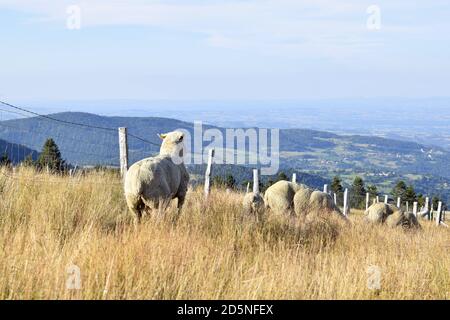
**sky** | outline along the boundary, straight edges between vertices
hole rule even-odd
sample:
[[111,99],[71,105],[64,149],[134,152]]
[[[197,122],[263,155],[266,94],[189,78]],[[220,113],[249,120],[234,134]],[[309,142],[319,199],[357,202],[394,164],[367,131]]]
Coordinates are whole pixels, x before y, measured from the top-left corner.
[[108,0],[71,1],[61,0],[0,0],[0,98],[7,101],[28,100],[96,100],[100,99],[181,100],[243,100],[324,99],[369,97],[428,97],[449,96],[450,66],[450,2],[438,0],[421,1],[391,0],[386,1],[347,0],[341,1],[319,0],[130,0],[126,1]]

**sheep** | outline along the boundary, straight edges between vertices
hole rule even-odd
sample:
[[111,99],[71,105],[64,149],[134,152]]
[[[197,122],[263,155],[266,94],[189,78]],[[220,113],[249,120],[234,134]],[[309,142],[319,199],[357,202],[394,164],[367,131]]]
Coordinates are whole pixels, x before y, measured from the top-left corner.
[[364,214],[364,220],[367,222],[375,224],[383,224],[386,220],[388,216],[399,210],[398,208],[390,204],[380,203],[375,203],[366,210]]
[[420,225],[416,217],[411,213],[406,213],[392,204],[377,203],[374,204],[366,210],[364,216],[364,220],[369,223],[378,224],[385,224],[390,227],[395,227],[400,226],[404,228],[420,228]]
[[279,213],[288,213],[297,215],[299,217],[304,217],[310,215],[325,213],[337,213],[343,217],[343,215],[334,203],[334,202],[330,195],[319,191],[315,191],[302,184],[299,184],[286,181],[279,181],[267,189],[264,197],[265,207]]
[[261,219],[264,211],[264,201],[262,197],[259,193],[250,192],[245,195],[243,201],[242,205],[243,203],[244,213],[249,216],[253,215],[259,220]]
[[335,205],[334,201],[330,195],[326,193],[319,191],[314,191],[306,187],[296,192],[293,201],[294,207],[294,211],[297,216],[301,217],[301,216],[309,218],[323,214],[327,214],[331,213],[335,214],[340,217],[345,218],[339,208]]
[[166,208],[171,200],[177,198],[178,200],[178,210],[181,211],[185,198],[189,181],[189,175],[183,162],[184,138],[184,133],[177,131],[158,135],[162,140],[159,155],[141,160],[132,165],[126,174],[124,181],[124,191],[128,207],[136,216],[139,222],[143,214],[154,209],[162,210]]
[[274,184],[267,189],[264,195],[264,202],[266,209],[270,209],[275,212],[281,213],[286,212],[293,213],[293,201],[295,193],[306,186],[301,185],[287,181],[282,180]]

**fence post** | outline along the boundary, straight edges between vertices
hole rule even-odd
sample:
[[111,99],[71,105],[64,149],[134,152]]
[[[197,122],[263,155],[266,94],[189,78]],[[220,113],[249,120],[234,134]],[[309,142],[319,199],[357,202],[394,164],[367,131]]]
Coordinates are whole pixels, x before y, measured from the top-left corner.
[[379,196],[377,194],[376,199],[376,203],[377,203],[381,202],[379,200]]
[[246,189],[246,193],[248,194],[250,189],[250,182],[248,182],[247,185]]
[[208,159],[207,168],[205,174],[205,176],[204,193],[206,199],[209,195],[211,187],[210,185],[210,181],[212,170],[212,165],[213,159],[215,152],[214,148],[213,148],[209,150],[208,155]]
[[293,183],[297,183],[297,177],[296,173],[293,173],[292,177],[292,181]]
[[334,200],[334,204],[337,205],[337,195],[335,192],[333,196]]
[[253,169],[253,193],[256,194],[254,195],[259,194],[259,173],[258,169]]
[[74,177],[76,173],[77,167],[77,166],[76,164],[74,168],[69,170],[69,173],[70,177]]
[[366,209],[367,211],[369,207],[370,197],[370,193],[366,193]]
[[384,203],[387,204],[388,204],[388,195],[385,195],[385,198]]
[[414,202],[413,207],[413,213],[416,218],[418,215],[418,202]]
[[399,196],[397,199],[397,206],[400,210],[401,206],[401,199]]
[[119,139],[120,159],[120,169],[121,177],[124,178],[126,173],[128,169],[128,153],[127,132],[127,128],[125,127],[120,127],[119,130]]
[[324,187],[323,191],[324,190],[323,192],[328,194],[328,184],[325,184]]
[[442,209],[442,202],[439,202],[438,206],[438,210],[436,216],[436,224],[438,227],[441,223]]
[[348,216],[348,204],[349,206],[348,199],[348,189],[346,188],[344,192],[344,215],[347,216]]

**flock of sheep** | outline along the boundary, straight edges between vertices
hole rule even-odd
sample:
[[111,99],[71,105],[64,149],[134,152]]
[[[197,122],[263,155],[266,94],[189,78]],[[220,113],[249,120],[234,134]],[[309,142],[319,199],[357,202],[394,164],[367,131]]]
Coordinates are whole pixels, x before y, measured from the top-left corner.
[[[125,195],[128,207],[136,216],[139,221],[144,213],[154,210],[164,210],[172,199],[178,198],[178,210],[182,208],[188,188],[189,175],[183,162],[173,159],[182,159],[184,144],[184,133],[176,131],[160,135],[162,143],[159,155],[141,160],[130,167],[125,177],[124,186]],[[346,219],[346,217],[336,205],[331,196],[327,193],[313,190],[304,185],[286,181],[279,181],[267,189],[263,197],[257,192],[246,193],[243,202],[243,208],[248,213],[259,215],[270,210],[274,212],[294,214],[298,217],[312,218],[317,215],[334,215]],[[385,224],[394,227],[399,226],[411,228],[421,228],[414,213],[405,212],[393,205],[382,203],[374,203],[365,213],[364,219],[368,222]]]

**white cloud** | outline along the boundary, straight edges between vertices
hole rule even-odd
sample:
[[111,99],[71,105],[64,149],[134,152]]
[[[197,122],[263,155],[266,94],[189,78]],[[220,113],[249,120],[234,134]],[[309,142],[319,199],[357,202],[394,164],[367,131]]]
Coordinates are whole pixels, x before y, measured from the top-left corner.
[[[363,53],[370,53],[374,46],[382,46],[385,36],[415,32],[429,26],[393,24],[392,16],[402,15],[409,10],[420,11],[421,6],[426,9],[431,5],[422,3],[412,6],[409,1],[401,0],[395,2],[383,0],[378,1],[383,17],[385,12],[390,12],[385,15],[392,18],[384,25],[379,35],[372,34],[366,29],[367,8],[373,2],[357,0],[338,1],[326,0],[243,0],[218,1],[186,0],[182,1],[134,0],[125,1],[113,0],[91,0],[87,1],[47,0],[0,0],[0,7],[23,11],[36,14],[41,20],[65,22],[66,17],[66,6],[76,4],[81,6],[83,28],[99,26],[124,25],[133,25],[195,33],[203,35],[206,43],[212,46],[225,48],[258,51],[273,55],[294,56],[314,56],[318,58],[348,59]],[[434,0],[432,4],[445,5],[444,1]]]

